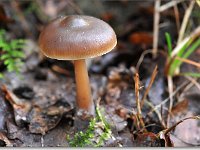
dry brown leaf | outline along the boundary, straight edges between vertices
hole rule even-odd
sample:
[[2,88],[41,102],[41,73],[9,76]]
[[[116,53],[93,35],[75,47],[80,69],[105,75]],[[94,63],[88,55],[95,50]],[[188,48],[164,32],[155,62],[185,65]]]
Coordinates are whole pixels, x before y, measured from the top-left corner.
[[134,32],[136,33],[132,33],[129,37],[129,41],[134,44],[143,45],[152,45],[153,40],[153,36],[149,33],[145,32]]
[[188,106],[188,100],[186,99],[182,101],[175,105],[172,109],[172,114],[176,116],[178,113],[182,113],[182,112],[187,110]]

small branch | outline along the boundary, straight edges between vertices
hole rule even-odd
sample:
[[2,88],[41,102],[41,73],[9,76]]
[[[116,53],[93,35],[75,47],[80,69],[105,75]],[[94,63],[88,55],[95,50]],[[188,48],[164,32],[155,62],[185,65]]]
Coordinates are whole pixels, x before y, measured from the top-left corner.
[[145,50],[141,55],[138,61],[136,66],[136,70],[139,71],[139,68],[145,56],[145,55],[150,54],[152,54],[153,53],[151,49],[147,49],[149,50]]
[[174,5],[174,11],[176,23],[177,29],[177,33],[180,29],[180,18],[179,11],[177,5],[178,4]]
[[157,55],[158,43],[159,29],[160,14],[160,12],[159,12],[161,0],[155,0],[154,11],[155,11],[154,14],[154,24],[153,31],[154,29],[153,38],[153,57],[154,59]]
[[199,26],[194,30],[195,31],[191,33],[190,36],[187,37],[178,44],[177,45],[174,49],[173,48],[172,55],[170,56],[174,57],[178,52],[179,54],[179,52],[185,44],[189,42],[189,41],[192,42],[197,38],[200,36],[200,26]]
[[192,82],[198,89],[200,92],[200,83],[198,83],[197,79],[192,78],[192,77],[187,76],[184,78],[187,78],[190,82],[191,80],[191,84]]
[[[163,100],[162,101],[162,102],[154,107],[154,110],[153,108],[150,112],[146,113],[149,115],[150,114],[159,108],[163,105],[168,102],[169,99],[170,101],[170,97],[167,98]],[[172,96],[175,96],[177,92],[178,92],[189,83],[185,82],[183,83],[177,88],[176,89],[172,94]]]
[[173,80],[171,76],[167,76],[168,84],[169,95],[170,101],[168,114],[167,125],[168,128],[170,121],[170,116],[173,105],[173,93],[172,95],[173,91]]
[[[74,10],[77,14],[81,15],[85,14],[84,13],[80,7],[73,1],[75,0],[68,0],[67,2]],[[63,8],[64,8],[64,7],[63,6]]]
[[[179,96],[179,103],[183,98],[184,100],[183,96],[184,97],[186,92],[195,85],[193,84],[195,83],[190,82],[181,92]],[[184,77],[185,77],[185,76],[184,75]]]
[[22,26],[27,36],[31,36],[32,35],[32,31],[31,33],[29,25],[22,11],[19,6],[18,1],[14,0],[12,2],[11,0],[11,5],[14,10],[15,11],[17,16],[19,17],[19,21],[21,22],[21,26]]
[[[160,112],[156,109],[154,110],[156,114],[157,115],[160,122],[165,129],[166,127],[166,125],[163,119],[162,120],[162,116]],[[150,109],[154,109],[155,107],[151,102],[147,101],[144,102],[148,105],[150,105],[148,106],[152,108]],[[148,112],[147,116],[151,115],[149,113]]]
[[190,4],[185,13],[181,27],[180,32],[179,30],[179,35],[177,43],[178,46],[179,44],[182,40],[184,36],[184,35],[188,22],[190,16],[195,3],[195,1],[193,0],[190,2]]
[[186,63],[194,66],[200,68],[200,63],[187,59],[178,57],[176,55],[175,59],[179,60]]
[[[153,54],[152,49],[148,49],[144,51],[141,55],[138,61],[136,66],[136,70],[139,72],[140,65],[141,65],[144,58],[147,54]],[[166,57],[169,55],[163,51],[158,51],[158,53]]]
[[[178,125],[184,121],[189,119],[193,119],[200,120],[200,116],[194,116],[190,117],[183,119],[176,123],[172,126],[164,130],[160,131],[157,135],[160,139],[169,139],[166,137],[169,137],[169,132],[170,132],[175,129],[177,125]],[[170,140],[170,142],[167,142],[169,140],[165,140],[166,142],[164,143],[166,143],[165,146],[169,146],[173,146],[173,144]],[[182,132],[184,132],[183,130]],[[169,145],[167,144],[169,143]]]
[[135,92],[136,102],[138,114],[141,115],[141,110],[139,96],[139,75],[137,72],[134,77],[135,85]]
[[188,117],[183,119],[179,121],[169,128],[164,131],[165,134],[167,134],[176,128],[176,126],[183,122],[184,121],[190,119],[200,120],[200,116],[198,115],[196,116]]
[[157,64],[153,71],[150,81],[150,83],[148,85],[147,89],[146,89],[141,101],[141,108],[143,106],[144,102],[145,101],[151,87],[153,83],[158,72],[157,68]]
[[54,65],[50,68],[52,68],[52,70],[58,73],[65,74],[63,75],[69,76],[70,74],[71,73],[67,70],[60,67],[56,65]]
[[139,81],[139,75],[137,72],[134,77],[135,85],[135,95],[136,99],[137,111],[137,117],[140,123],[140,124],[144,130],[146,130],[145,127],[145,125],[142,118],[142,113],[140,104],[139,95],[139,84],[140,86]]
[[171,1],[161,6],[160,7],[159,11],[162,12],[178,4],[179,3],[180,3],[186,0],[174,0],[172,1]]

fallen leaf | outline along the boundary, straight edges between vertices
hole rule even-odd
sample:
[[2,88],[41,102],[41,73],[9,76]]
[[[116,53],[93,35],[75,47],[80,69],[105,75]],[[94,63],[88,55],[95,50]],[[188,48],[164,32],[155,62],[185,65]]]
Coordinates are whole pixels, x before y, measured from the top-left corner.
[[137,136],[135,140],[136,140],[135,143],[136,141],[136,146],[141,147],[159,147],[163,146],[160,140],[157,136],[157,135],[151,132],[147,132],[145,133],[141,133],[137,134]]
[[186,111],[187,111],[188,105],[188,100],[186,99],[182,101],[175,105],[172,109],[172,113],[175,117],[178,113],[182,113]]
[[129,37],[129,41],[134,44],[143,45],[152,45],[153,40],[153,36],[149,33],[145,32],[136,32],[132,33]]

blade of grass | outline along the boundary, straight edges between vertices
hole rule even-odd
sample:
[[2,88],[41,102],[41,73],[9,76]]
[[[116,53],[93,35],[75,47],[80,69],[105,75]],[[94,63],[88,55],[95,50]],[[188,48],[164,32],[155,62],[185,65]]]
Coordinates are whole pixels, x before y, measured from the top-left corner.
[[172,44],[171,40],[172,42],[170,34],[167,32],[166,31],[165,35],[167,43],[168,49],[168,54],[171,59],[172,49]]
[[188,76],[200,78],[200,73],[186,72],[185,73],[181,73],[178,75],[187,76]]
[[[186,50],[189,46],[191,42],[191,40],[188,41],[179,52],[177,55],[178,57],[185,58],[189,57],[200,45],[200,39],[198,39],[195,43],[194,41],[194,45],[193,43],[190,48],[186,51]],[[170,69],[170,75],[174,75],[174,73],[176,69],[176,68],[180,67],[180,66],[182,63],[182,61],[175,59],[173,63],[171,64]]]
[[200,26],[198,27],[187,37],[185,39],[180,42],[182,43],[177,44],[177,46],[173,49],[172,53],[172,57],[177,56],[177,55],[184,46],[186,43],[191,43],[200,36]]
[[188,58],[200,45],[200,38],[193,44],[192,44],[191,48],[183,55],[183,58]]
[[4,77],[2,73],[0,73],[0,79]]
[[[174,74],[174,72],[178,66],[178,65],[180,61],[178,60],[174,60],[171,64],[169,71],[169,73],[172,77]],[[192,41],[190,40],[188,40],[182,47],[177,54],[178,57],[182,57],[182,56],[184,52],[190,44]]]

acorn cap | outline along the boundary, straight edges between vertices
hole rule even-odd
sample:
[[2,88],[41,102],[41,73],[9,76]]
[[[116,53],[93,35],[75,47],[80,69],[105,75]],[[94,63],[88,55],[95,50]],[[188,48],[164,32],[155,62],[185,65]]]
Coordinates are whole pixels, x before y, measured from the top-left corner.
[[51,23],[47,25],[41,33],[39,39],[39,45],[43,53],[48,57],[60,60],[74,60],[90,58],[100,56],[112,50],[116,46],[117,42],[116,34],[110,26],[105,22],[99,19],[90,16],[76,15],[70,15],[72,16],[61,17],[52,21]]

